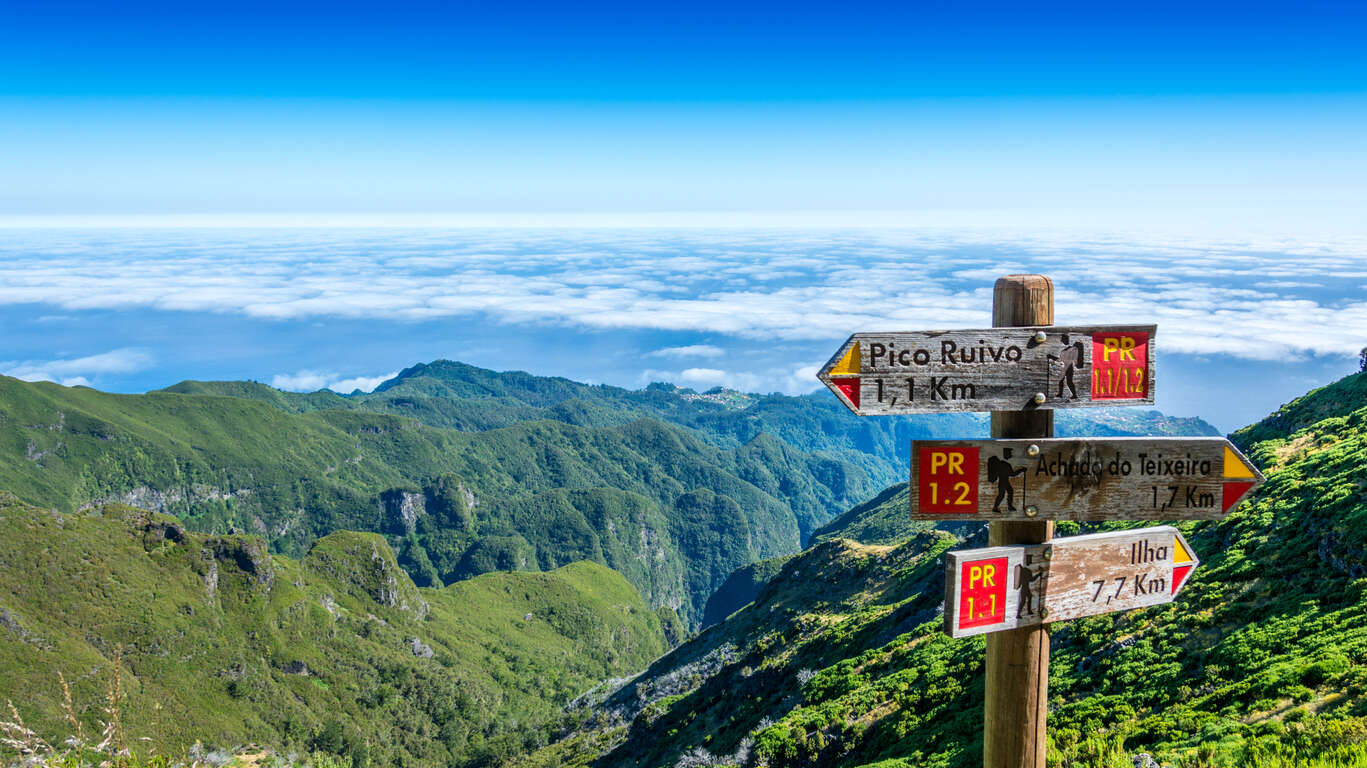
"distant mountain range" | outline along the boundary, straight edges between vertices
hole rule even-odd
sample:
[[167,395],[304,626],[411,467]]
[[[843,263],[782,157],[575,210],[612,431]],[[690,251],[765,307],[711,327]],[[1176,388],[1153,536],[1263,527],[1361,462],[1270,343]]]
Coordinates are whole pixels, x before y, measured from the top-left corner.
[[[976,435],[986,431],[982,415],[862,419],[847,413],[831,396],[752,395],[720,389],[702,393],[659,383],[636,391],[514,372],[497,373],[447,360],[408,368],[370,394],[288,393],[253,382],[187,382],[143,395],[118,395],[0,377],[0,486],[26,502],[69,512],[112,501],[175,515],[198,532],[260,534],[274,551],[299,557],[317,538],[342,529],[384,534],[419,585],[440,585],[494,570],[548,570],[583,559],[598,562],[622,572],[654,606],[667,606],[696,626],[709,596],[737,569],[758,560],[799,551],[819,526],[903,476],[912,437]],[[1060,434],[1211,434],[1206,422],[1119,410],[1060,416]]]

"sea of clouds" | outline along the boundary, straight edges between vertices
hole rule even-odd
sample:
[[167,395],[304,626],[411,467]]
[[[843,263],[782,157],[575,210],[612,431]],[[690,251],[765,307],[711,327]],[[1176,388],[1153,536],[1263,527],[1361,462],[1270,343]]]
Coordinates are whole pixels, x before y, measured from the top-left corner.
[[[1367,238],[1260,240],[1168,238],[1050,232],[954,229],[444,229],[12,229],[0,244],[0,306],[34,306],[59,318],[100,311],[170,313],[190,323],[203,314],[276,322],[329,318],[373,321],[380,329],[456,320],[504,329],[557,327],[690,341],[640,350],[640,380],[671,380],[686,385],[805,392],[816,386],[812,375],[825,356],[812,351],[776,375],[772,363],[753,371],[729,359],[732,346],[786,345],[824,351],[853,331],[972,327],[987,324],[993,280],[1002,274],[1037,271],[1055,279],[1058,323],[1157,322],[1161,351],[1262,361],[1355,356],[1367,343]],[[24,378],[86,383],[96,374],[123,371],[174,352],[109,343],[105,349],[60,359],[17,359],[0,349],[0,371]],[[263,372],[280,389],[370,389],[392,374],[359,360],[314,361],[312,366]]]

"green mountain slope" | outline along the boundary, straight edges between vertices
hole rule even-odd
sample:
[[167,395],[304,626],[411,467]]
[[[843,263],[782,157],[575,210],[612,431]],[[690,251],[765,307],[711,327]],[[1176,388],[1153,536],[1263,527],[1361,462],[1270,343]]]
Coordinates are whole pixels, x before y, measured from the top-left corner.
[[665,648],[661,619],[622,576],[594,563],[575,563],[547,573],[490,573],[440,589],[415,588],[382,538],[372,534],[335,533],[318,540],[300,561],[269,555],[256,537],[203,535],[187,531],[176,519],[120,505],[79,513],[37,509],[3,495],[0,505],[0,698],[12,699],[30,725],[56,743],[69,732],[62,715],[59,673],[69,682],[87,732],[95,732],[117,656],[121,656],[122,712],[130,738],[155,738],[159,751],[175,753],[198,739],[225,747],[255,742],[282,750],[321,750],[351,756],[364,765],[485,765],[545,742],[547,722],[559,707],[604,679],[642,668]]
[[734,569],[762,558],[795,551],[801,546],[803,526],[812,529],[831,510],[867,493],[867,481],[858,468],[828,457],[796,451],[763,435],[728,450],[707,443],[690,430],[646,418],[616,426],[586,427],[553,420],[528,421],[477,433],[435,428],[404,417],[352,409],[282,410],[258,388],[243,387],[263,397],[172,394],[122,395],[0,378],[0,485],[28,502],[70,512],[92,503],[116,501],[177,515],[198,531],[244,530],[265,536],[276,551],[299,555],[319,536],[345,529],[385,532],[400,552],[402,564],[423,584],[445,583],[496,568],[551,568],[586,557],[622,569],[655,605],[670,606],[687,618],[699,614],[708,595]]
[[[1058,766],[1129,766],[1141,751],[1171,766],[1355,766],[1367,759],[1367,398],[1367,375],[1358,375],[1307,395],[1235,436],[1268,477],[1265,486],[1224,520],[1180,525],[1204,562],[1175,604],[1057,624],[1052,628],[1050,764]],[[939,632],[943,585],[941,554],[949,548],[982,545],[980,530],[966,541],[944,531],[913,531],[899,536],[881,519],[900,494],[891,489],[842,528],[897,542],[884,546],[831,538],[786,562],[750,605],[657,661],[646,673],[592,707],[576,711],[562,740],[520,761],[518,765],[658,766],[724,764],[755,766],[979,766],[984,640],[949,640]],[[1083,530],[1078,524],[1060,524],[1062,536]]]

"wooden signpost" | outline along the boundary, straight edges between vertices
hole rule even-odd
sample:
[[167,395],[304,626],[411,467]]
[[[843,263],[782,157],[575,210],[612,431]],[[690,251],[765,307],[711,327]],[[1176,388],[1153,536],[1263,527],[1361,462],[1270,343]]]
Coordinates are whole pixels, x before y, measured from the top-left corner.
[[953,637],[987,633],[984,733],[984,768],[1044,768],[1049,644],[1046,623],[1172,602],[1199,562],[1177,529],[1165,526],[1053,539],[1053,520],[1163,520],[1220,518],[1263,481],[1261,473],[1224,438],[1113,438],[1053,439],[1053,409],[1154,404],[1156,325],[1053,326],[1053,284],[1040,275],[1011,275],[998,280],[994,289],[992,329],[853,334],[817,375],[845,406],[860,416],[991,410],[991,440],[913,441],[912,449],[911,515],[916,519],[978,519],[990,521],[988,548],[946,554],[945,630]]
[[1022,410],[1153,404],[1156,326],[1079,326],[1058,327],[1044,326],[967,330],[853,334],[817,375],[848,408],[861,415],[877,415],[959,411]]
[[1220,518],[1264,480],[1261,474],[1228,439],[1217,437],[1133,437],[1013,440],[912,441],[910,497],[912,518],[974,519],[1165,520]]
[[1068,537],[1037,545],[993,547],[947,553],[946,562],[945,632],[955,638],[1162,604],[1172,601],[1200,562],[1191,547],[1174,527],[1160,526],[1147,528]]

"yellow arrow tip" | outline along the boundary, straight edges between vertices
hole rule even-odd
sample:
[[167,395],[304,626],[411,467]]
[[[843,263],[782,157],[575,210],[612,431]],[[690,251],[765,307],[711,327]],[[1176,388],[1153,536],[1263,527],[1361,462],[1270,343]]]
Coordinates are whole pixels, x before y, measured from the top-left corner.
[[1223,475],[1227,478],[1254,478],[1254,474],[1239,456],[1227,445],[1224,447],[1224,458]]
[[840,361],[829,370],[828,374],[833,376],[854,375],[859,375],[861,372],[861,365],[860,344],[857,340],[850,347]]
[[1182,538],[1174,536],[1174,556],[1173,561],[1174,565],[1180,565],[1194,561],[1194,559],[1183,544]]

